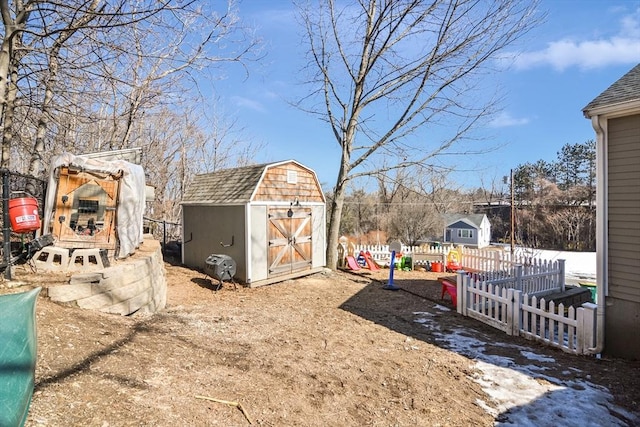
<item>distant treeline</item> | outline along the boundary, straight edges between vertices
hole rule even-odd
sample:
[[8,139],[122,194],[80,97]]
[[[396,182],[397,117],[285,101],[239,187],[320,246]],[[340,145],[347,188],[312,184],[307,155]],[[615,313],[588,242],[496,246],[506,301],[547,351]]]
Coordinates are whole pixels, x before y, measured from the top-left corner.
[[352,236],[364,243],[378,243],[378,239],[385,239],[381,243],[397,239],[409,245],[426,241],[442,239],[444,224],[443,215],[449,213],[485,213],[491,222],[493,242],[511,242],[511,199],[513,190],[514,228],[514,243],[529,247],[562,250],[595,251],[595,142],[591,140],[581,144],[566,144],[557,154],[557,160],[553,162],[540,161],[518,165],[513,170],[513,186],[508,176],[501,183],[494,182],[487,188],[479,188],[470,192],[459,189],[440,174],[433,176],[421,176],[407,172],[397,174],[392,180],[387,176],[379,176],[377,192],[368,192],[362,189],[354,189],[347,198],[344,207],[341,234]]

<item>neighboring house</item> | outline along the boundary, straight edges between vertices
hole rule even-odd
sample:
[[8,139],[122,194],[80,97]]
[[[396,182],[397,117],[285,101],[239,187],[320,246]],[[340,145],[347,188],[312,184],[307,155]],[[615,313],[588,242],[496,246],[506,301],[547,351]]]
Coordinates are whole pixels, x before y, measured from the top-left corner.
[[485,214],[472,214],[468,215],[460,214],[445,215],[444,242],[463,245],[477,246],[479,248],[485,247],[490,244],[491,232],[490,222]]
[[640,63],[593,100],[583,110],[585,117],[590,119],[597,136],[597,258],[598,346],[593,352],[640,361]]
[[251,287],[263,285],[320,271],[326,264],[326,237],[325,198],[315,172],[295,161],[290,160],[280,162],[227,169],[207,174],[197,175],[187,189],[182,202],[183,230],[182,263],[191,267],[205,269],[205,261],[209,255],[224,255],[232,258],[237,265],[235,278]]

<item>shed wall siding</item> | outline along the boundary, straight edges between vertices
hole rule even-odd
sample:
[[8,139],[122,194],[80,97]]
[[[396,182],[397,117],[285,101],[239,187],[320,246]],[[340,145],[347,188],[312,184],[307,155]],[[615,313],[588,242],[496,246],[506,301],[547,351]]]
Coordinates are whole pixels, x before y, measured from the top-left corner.
[[316,206],[312,207],[312,232],[313,236],[312,245],[312,268],[321,267],[326,267],[326,243],[325,238],[326,234],[325,230],[326,226],[326,220],[325,216],[326,210],[324,205],[320,206]]
[[268,279],[268,260],[267,213],[268,209],[266,205],[253,205],[251,208],[251,234],[250,238],[252,267],[251,278],[252,282]]
[[608,254],[609,272],[608,283],[609,295],[613,298],[640,303],[640,140],[640,114],[626,117],[608,120],[608,129]]
[[[243,282],[247,281],[247,268],[245,236],[244,206],[201,206],[183,205],[184,235],[183,250],[184,256],[183,263],[191,268],[204,269],[206,258],[212,254],[224,254],[232,257],[237,265],[236,278]],[[230,245],[233,240],[233,245],[224,247],[221,243],[225,245]]]
[[[301,167],[294,163],[287,163],[282,165],[268,168],[255,193],[252,201],[281,201],[293,203],[296,199],[300,202],[324,202],[322,190],[319,185],[313,173],[309,170]],[[287,183],[287,176],[289,171],[294,171],[298,174],[296,183]]]

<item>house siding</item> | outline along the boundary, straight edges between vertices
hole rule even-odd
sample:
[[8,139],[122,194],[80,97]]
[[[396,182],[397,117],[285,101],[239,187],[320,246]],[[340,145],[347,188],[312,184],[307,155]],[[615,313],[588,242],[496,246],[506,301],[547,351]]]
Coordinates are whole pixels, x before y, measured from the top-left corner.
[[608,244],[609,248],[609,296],[640,303],[640,163],[640,114],[627,117],[609,120],[608,126],[609,130],[608,158],[609,162],[608,185],[609,202],[608,206],[609,234]]
[[[485,214],[474,214],[469,216],[455,215],[450,215],[448,219],[445,217],[445,226],[443,240],[448,243],[477,246],[478,248],[488,246],[490,242],[490,224]],[[462,230],[473,230],[473,237],[462,237],[457,234]]]
[[608,289],[606,314],[605,351],[608,355],[632,359],[640,359],[640,291],[640,114],[608,120],[608,243]]

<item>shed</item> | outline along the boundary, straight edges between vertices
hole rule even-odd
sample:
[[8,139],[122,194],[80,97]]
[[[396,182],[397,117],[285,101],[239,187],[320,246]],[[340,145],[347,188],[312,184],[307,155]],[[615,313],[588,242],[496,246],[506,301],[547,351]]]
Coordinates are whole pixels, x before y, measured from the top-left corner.
[[480,248],[490,245],[491,229],[490,222],[485,214],[450,214],[445,216],[444,238],[444,242],[466,245],[476,246]]
[[597,172],[596,211],[598,334],[598,344],[593,353],[602,352],[610,356],[640,360],[640,244],[640,144],[640,63],[589,103],[583,110],[585,117],[590,119],[597,137],[596,156]]
[[182,204],[183,243],[182,248],[182,263],[193,268],[204,269],[208,255],[217,254],[230,256],[236,263],[235,279],[251,287],[255,287],[309,274],[319,271],[326,265],[326,237],[325,198],[318,180],[314,171],[293,160],[227,169],[197,176],[186,191]]

